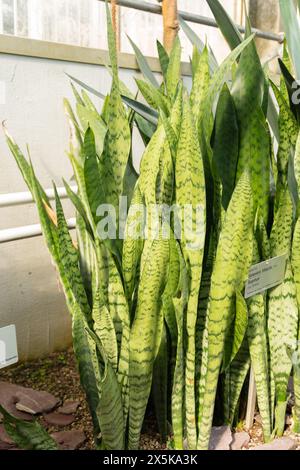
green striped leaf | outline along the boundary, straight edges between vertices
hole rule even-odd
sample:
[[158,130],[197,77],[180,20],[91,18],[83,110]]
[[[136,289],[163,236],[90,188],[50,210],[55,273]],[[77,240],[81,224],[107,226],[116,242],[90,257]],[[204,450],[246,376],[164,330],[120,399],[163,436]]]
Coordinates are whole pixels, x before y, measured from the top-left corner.
[[143,241],[144,225],[143,221],[144,213],[143,199],[138,185],[137,184],[128,214],[126,224],[124,241],[123,246],[122,267],[128,300],[131,302],[135,287],[138,278],[140,261],[144,243]]
[[143,96],[150,106],[157,110],[161,110],[167,115],[169,115],[169,107],[170,107],[168,99],[158,90],[148,83],[138,79],[135,79],[136,82],[139,89]]
[[157,47],[158,53],[161,69],[164,79],[165,80],[166,80],[167,72],[169,64],[169,58],[168,54],[165,49],[161,42],[157,40]]
[[8,435],[18,447],[19,449],[28,450],[58,450],[58,446],[54,439],[50,436],[41,424],[36,421],[30,422],[18,419],[10,414],[0,405],[0,411],[3,417],[5,430]]
[[70,103],[65,97],[63,101],[65,113],[68,118],[69,122],[70,129],[74,132],[75,132],[75,136],[77,140],[79,146],[82,146],[82,133],[81,129]]
[[260,208],[265,224],[267,224],[269,212],[270,184],[270,149],[268,128],[262,111],[259,107],[256,113],[253,113],[244,123],[240,128],[240,141],[239,158],[237,172],[237,179],[245,169],[249,170],[255,206]]
[[[292,251],[292,256],[291,260],[294,279],[296,287],[297,297],[298,310],[299,312],[300,300],[300,220],[299,217],[296,223],[293,236]],[[299,363],[294,359],[293,363],[294,379],[294,387],[295,403],[293,411],[294,423],[293,430],[296,434],[300,432],[300,374]],[[296,351],[295,350],[297,360],[299,357],[299,342],[298,347]],[[298,327],[298,343],[300,339],[300,330]]]
[[145,57],[140,50],[137,45],[133,42],[129,36],[127,36],[134,51],[138,65],[139,65],[140,70],[145,78],[155,89],[159,88],[159,84],[147,61]]
[[[249,346],[252,367],[254,372],[257,396],[258,407],[262,420],[263,433],[265,442],[269,441],[271,437],[272,426],[271,415],[271,397],[270,382],[269,359],[267,328],[267,305],[264,296],[260,294],[250,298],[247,302],[248,304],[249,318],[247,335]],[[254,250],[253,264],[257,264],[260,260],[257,244],[255,242]]]
[[233,424],[233,422],[236,415],[237,408],[244,383],[249,371],[250,363],[249,348],[245,337],[238,352],[226,373],[225,382],[224,412],[226,421],[231,427]]
[[76,304],[73,309],[72,324],[73,347],[78,366],[81,384],[86,395],[93,423],[95,443],[98,443],[100,428],[99,419],[97,410],[99,402],[99,389],[98,389],[100,377],[98,368],[99,368],[95,345],[89,341],[88,333],[86,331],[88,325],[81,311]]
[[190,97],[191,101],[191,106],[194,118],[196,124],[198,124],[201,115],[204,111],[203,106],[203,102],[206,94],[209,87],[210,81],[210,74],[208,58],[208,50],[206,46],[202,52],[199,58],[198,64],[194,74],[193,81],[192,89]]
[[119,198],[123,193],[123,181],[127,165],[131,147],[131,138],[130,129],[125,109],[122,103],[121,97],[118,90],[117,84],[113,82],[109,103],[107,129],[106,139],[105,140],[103,156],[100,160],[99,164],[101,181],[105,181],[106,187],[106,203],[112,204],[116,208],[117,221],[118,219]]
[[181,129],[178,144],[175,168],[176,174],[176,202],[183,212],[185,207],[190,207],[190,215],[185,214],[185,220],[181,219],[182,225],[181,244],[190,275],[190,293],[188,305],[186,325],[188,338],[186,365],[186,411],[187,433],[189,448],[196,448],[197,437],[196,433],[195,404],[195,331],[198,307],[198,299],[201,277],[206,225],[206,205],[205,182],[202,158],[189,101],[185,95],[184,99]]
[[210,113],[216,98],[222,88],[233,65],[244,49],[250,44],[253,39],[253,35],[252,35],[233,50],[220,66],[214,74],[211,80],[210,86],[203,104],[205,110],[209,110],[203,113],[202,118],[201,126],[203,130],[207,142],[210,142],[210,139],[213,127],[213,123],[211,119]]
[[68,226],[65,218],[61,202],[57,192],[56,186],[54,185],[55,200],[56,206],[57,222],[58,252],[59,258],[72,291],[77,304],[84,313],[87,319],[89,319],[90,313],[90,309],[83,284],[79,268],[79,261],[78,250],[75,248],[69,232]]
[[284,0],[280,0],[279,2],[281,14],[287,39],[288,46],[298,78],[300,79],[300,62],[298,56],[298,46],[300,39],[300,34],[299,21],[296,9],[294,2],[287,2]]
[[189,277],[186,265],[179,246],[177,247],[180,265],[180,276],[176,295],[173,297],[173,301],[177,325],[177,330],[178,334],[177,338],[176,361],[173,380],[171,403],[172,411],[172,423],[174,438],[175,449],[179,450],[183,449],[183,443],[185,424],[184,418],[185,398],[185,364],[184,327],[185,317],[189,291]]
[[[192,29],[190,27],[186,21],[179,15],[179,23],[181,28],[193,46],[194,46],[201,52],[202,52],[205,46],[205,45]],[[213,72],[218,68],[218,64],[212,50],[210,48],[209,53],[210,51],[209,58],[210,68],[211,72]]]
[[233,361],[239,350],[243,342],[246,332],[248,324],[248,312],[247,305],[243,296],[238,290],[236,294],[235,317],[232,323],[231,334],[226,338],[225,345],[224,355],[222,368],[222,372],[226,371],[226,370],[230,365]]
[[281,71],[285,84],[289,99],[290,107],[298,123],[300,123],[300,108],[298,100],[299,94],[299,85],[292,74],[288,68],[289,64],[286,65],[286,61],[278,59]]
[[157,129],[154,135],[144,153],[141,162],[140,167],[140,171],[139,186],[141,193],[145,199],[146,205],[149,206],[152,204],[156,204],[156,181],[160,168],[160,160],[165,148],[166,138],[163,124],[160,124]]
[[76,231],[79,254],[79,266],[83,284],[85,289],[88,301],[90,306],[92,306],[92,271],[94,267],[95,262],[94,255],[94,250],[91,235],[86,228],[86,224],[84,220],[79,213],[77,213],[76,220]]
[[92,239],[93,238],[94,238],[93,230],[88,219],[85,209],[81,200],[78,195],[74,192],[65,180],[63,178],[63,182],[66,189],[67,195],[82,218],[85,224],[85,227]]
[[[298,315],[297,294],[295,282],[292,274],[290,262],[288,259],[285,276],[283,283],[273,289],[269,293],[269,306],[268,325],[272,371],[274,375],[276,395],[275,422],[274,434],[279,436],[283,434],[285,421],[285,415],[287,400],[287,386],[292,367],[291,359],[288,355],[287,348],[289,347],[293,348],[298,335]],[[281,195],[279,206],[275,219],[271,235],[271,255],[276,256],[285,254],[289,255],[291,248],[291,238],[293,215],[293,211],[292,202],[287,188]],[[288,323],[285,318],[289,319]]]
[[110,62],[111,70],[112,70],[113,80],[118,87],[118,61],[117,52],[116,39],[112,23],[112,20],[107,0],[106,2],[106,17],[107,33],[107,37],[109,53]]
[[209,307],[208,336],[208,355],[206,380],[199,428],[198,449],[206,449],[208,445],[212,422],[216,390],[224,349],[225,340],[228,333],[228,329],[232,321],[232,312],[235,299],[236,286],[242,286],[246,279],[252,259],[253,227],[254,219],[251,188],[248,174],[244,174],[238,183],[229,206],[220,236],[212,277]]
[[229,45],[231,49],[236,48],[242,41],[242,36],[235,24],[231,19],[227,13],[225,9],[218,0],[206,0],[215,18],[222,33]]
[[172,99],[174,98],[177,88],[178,83],[181,77],[181,46],[179,38],[178,39],[178,35],[174,41],[172,49],[170,55],[168,68],[166,76],[166,83],[167,95]]
[[90,338],[94,343],[102,359],[104,366],[101,372],[101,379],[98,383],[99,399],[99,404],[97,410],[101,431],[101,440],[102,447],[106,450],[124,450],[125,443],[124,428],[124,420],[121,395],[119,386],[115,372],[107,357],[102,343],[92,331],[88,329],[87,332]]
[[96,225],[99,219],[97,215],[97,210],[100,205],[106,203],[106,196],[104,186],[101,177],[98,164],[98,160],[96,150],[95,139],[94,134],[90,126],[85,133],[84,142],[84,152],[85,156],[84,169],[85,186],[90,209],[95,223]]
[[100,157],[102,154],[104,146],[104,142],[106,133],[106,127],[103,122],[101,116],[96,112],[84,106],[77,104],[76,110],[82,126],[84,133],[86,132],[89,127],[92,129],[95,137],[95,139],[97,154]]
[[163,440],[166,441],[168,434],[168,361],[168,347],[167,332],[165,324],[163,326],[160,346],[153,367],[153,373],[152,394],[154,406],[159,432]]
[[[31,170],[30,165],[24,156],[21,150],[18,145],[17,145],[9,134],[7,130],[2,124],[5,135],[7,144],[17,164],[25,182],[32,194],[33,193],[31,177]],[[36,183],[44,201],[46,202],[49,207],[51,207],[49,200],[46,194],[36,178]]]
[[218,176],[222,183],[222,204],[224,209],[226,210],[228,206],[235,187],[237,166],[239,151],[239,131],[235,106],[229,90],[227,84],[224,84],[219,99],[215,119],[215,126],[213,144],[213,165],[216,169]]
[[153,365],[155,358],[155,346],[157,339],[157,330],[162,319],[161,300],[161,296],[164,290],[164,286],[166,278],[169,253],[169,241],[161,238],[156,240],[146,240],[145,246],[150,244],[149,254],[144,268],[142,272],[139,286],[137,306],[134,321],[132,325],[130,339],[130,386],[129,395],[130,399],[128,448],[132,450],[137,449],[139,445],[140,434],[146,408],[151,388]]
[[298,126],[295,118],[283,96],[280,91],[272,81],[271,85],[280,109],[279,114],[279,136],[280,134],[279,147],[277,157],[277,163],[279,176],[281,185],[286,183],[288,167],[289,157],[292,147],[295,146],[298,133]]
[[[96,441],[99,425],[97,414],[97,409],[99,398],[97,386],[97,380],[99,380],[98,363],[96,355],[96,351],[90,343],[86,331],[89,324],[90,316],[90,311],[80,275],[78,267],[78,254],[72,243],[59,198],[56,194],[58,230],[57,244],[60,262],[60,273],[63,283],[67,299],[69,299],[69,307],[72,314],[72,328],[74,352],[78,363],[81,383],[85,391],[93,420]],[[65,281],[61,273],[64,273]]]
[[103,303],[103,299],[101,299],[101,295],[98,291],[94,293],[93,300],[92,318],[93,320],[93,330],[101,342],[105,351],[107,358],[111,365],[114,371],[117,372],[118,364],[118,348],[116,334],[113,321],[110,313],[107,308]]

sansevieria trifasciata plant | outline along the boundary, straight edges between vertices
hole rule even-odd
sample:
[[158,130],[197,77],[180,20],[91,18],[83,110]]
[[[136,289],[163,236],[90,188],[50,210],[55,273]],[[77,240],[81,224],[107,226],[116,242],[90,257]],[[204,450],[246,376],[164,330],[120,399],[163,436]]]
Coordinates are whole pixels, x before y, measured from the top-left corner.
[[[98,449],[138,449],[147,406],[150,400],[155,410],[160,433],[175,449],[208,449],[213,423],[225,423],[232,427],[236,425],[251,365],[255,376],[258,403],[265,441],[284,432],[288,380],[299,349],[294,347],[299,339],[299,225],[298,216],[299,154],[299,115],[289,96],[291,67],[286,49],[282,64],[284,77],[279,88],[271,82],[260,62],[248,19],[243,39],[217,0],[207,0],[232,51],[220,66],[209,48],[202,43],[181,18],[181,26],[194,44],[191,62],[192,86],[187,89],[181,77],[181,45],[177,37],[169,55],[158,41],[161,79],[154,75],[138,47],[132,44],[143,77],[136,80],[142,103],[119,79],[115,38],[107,5],[107,23],[112,87],[107,97],[71,76],[76,107],[65,100],[64,104],[71,131],[69,156],[77,186],[75,193],[65,181],[66,190],[76,212],[76,235],[68,229],[61,201],[55,188],[55,209],[51,204],[36,175],[31,161],[26,158],[6,130],[7,142],[36,203],[46,243],[59,274],[72,320],[74,350],[94,425],[95,442]],[[245,299],[245,287],[250,266],[279,255],[287,255],[285,276],[280,285]],[[133,166],[133,128],[138,129],[145,146],[138,172]],[[294,364],[295,406],[295,429],[299,429],[299,364]],[[20,444],[31,446],[19,437],[23,427],[4,414],[5,422]],[[102,109],[99,113],[87,91],[104,99]],[[52,448],[53,442],[42,433],[37,445]],[[279,115],[272,115],[271,88],[279,105]],[[278,152],[275,159],[273,144],[274,134],[278,141]],[[273,128],[278,120],[278,136]],[[34,427],[35,436],[43,431]]]

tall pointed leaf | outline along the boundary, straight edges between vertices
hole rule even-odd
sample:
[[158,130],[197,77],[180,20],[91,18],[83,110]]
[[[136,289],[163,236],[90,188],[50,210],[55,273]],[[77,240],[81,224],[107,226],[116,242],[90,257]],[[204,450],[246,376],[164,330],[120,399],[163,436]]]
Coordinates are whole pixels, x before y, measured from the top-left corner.
[[228,334],[228,328],[232,321],[233,304],[235,300],[235,289],[237,285],[242,285],[246,278],[252,259],[253,228],[254,218],[251,188],[248,175],[244,174],[238,183],[228,208],[223,228],[221,232],[212,276],[209,309],[208,338],[208,360],[205,389],[199,427],[198,449],[206,449],[208,446],[213,417],[214,403],[219,372],[221,365],[226,335]]
[[190,210],[189,216],[185,214],[184,225],[182,220],[182,229],[181,242],[185,258],[190,274],[190,294],[188,302],[187,319],[186,325],[188,337],[186,365],[186,411],[187,433],[189,448],[195,448],[197,439],[195,417],[195,330],[197,317],[199,292],[205,239],[206,221],[206,201],[204,172],[202,158],[195,127],[188,98],[184,97],[182,122],[177,151],[176,162],[176,202],[183,212],[187,206]]
[[242,41],[242,36],[235,24],[231,19],[227,13],[225,9],[218,0],[206,0],[216,20],[221,31],[229,45],[231,49],[235,49]]
[[297,13],[295,5],[293,1],[280,0],[279,2],[281,14],[287,39],[288,46],[289,50],[295,69],[298,79],[300,79],[300,62],[299,58],[298,49],[300,41],[300,34],[299,17]]
[[49,435],[43,426],[36,421],[30,422],[18,419],[11,415],[0,405],[0,411],[3,417],[5,429],[8,435],[19,448],[25,450],[58,450],[57,442]]
[[159,84],[147,61],[141,51],[136,44],[132,41],[130,37],[128,37],[128,38],[133,49],[136,57],[137,62],[139,66],[140,70],[145,78],[155,89],[159,89]]
[[169,254],[169,241],[161,238],[156,240],[146,240],[145,245],[150,244],[150,249],[146,264],[141,276],[138,295],[138,302],[134,321],[131,329],[130,342],[130,388],[129,395],[130,399],[129,420],[129,449],[133,450],[139,447],[140,434],[146,408],[151,388],[152,375],[154,359],[156,337],[158,325],[161,320],[161,296],[163,292],[167,270],[167,266]]

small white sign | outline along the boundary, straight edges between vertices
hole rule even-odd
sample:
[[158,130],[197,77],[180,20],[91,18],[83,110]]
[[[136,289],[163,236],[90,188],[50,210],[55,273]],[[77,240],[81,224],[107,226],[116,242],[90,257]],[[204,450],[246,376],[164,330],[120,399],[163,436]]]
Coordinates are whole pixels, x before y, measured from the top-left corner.
[[0,369],[7,367],[18,362],[18,354],[17,345],[16,330],[15,325],[9,325],[0,329]]
[[282,283],[284,279],[287,259],[287,255],[286,254],[268,260],[252,266],[249,271],[248,280],[246,284],[245,291],[245,298],[251,297],[266,290],[276,286]]

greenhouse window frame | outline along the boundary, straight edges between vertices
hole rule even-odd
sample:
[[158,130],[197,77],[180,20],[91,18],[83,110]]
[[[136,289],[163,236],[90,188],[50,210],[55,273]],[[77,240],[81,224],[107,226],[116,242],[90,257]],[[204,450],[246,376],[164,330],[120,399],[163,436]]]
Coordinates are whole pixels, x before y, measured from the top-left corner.
[[[51,42],[27,38],[23,38],[11,35],[0,34],[0,53],[5,54],[15,55],[52,60],[56,60],[79,63],[93,65],[104,66],[109,63],[108,50]],[[139,68],[134,54],[120,52],[118,55],[119,61],[119,67],[125,69],[138,71]],[[153,72],[161,73],[160,64],[157,58],[148,56],[146,58]],[[182,62],[182,74],[185,76],[191,76],[191,67],[189,62]]]

